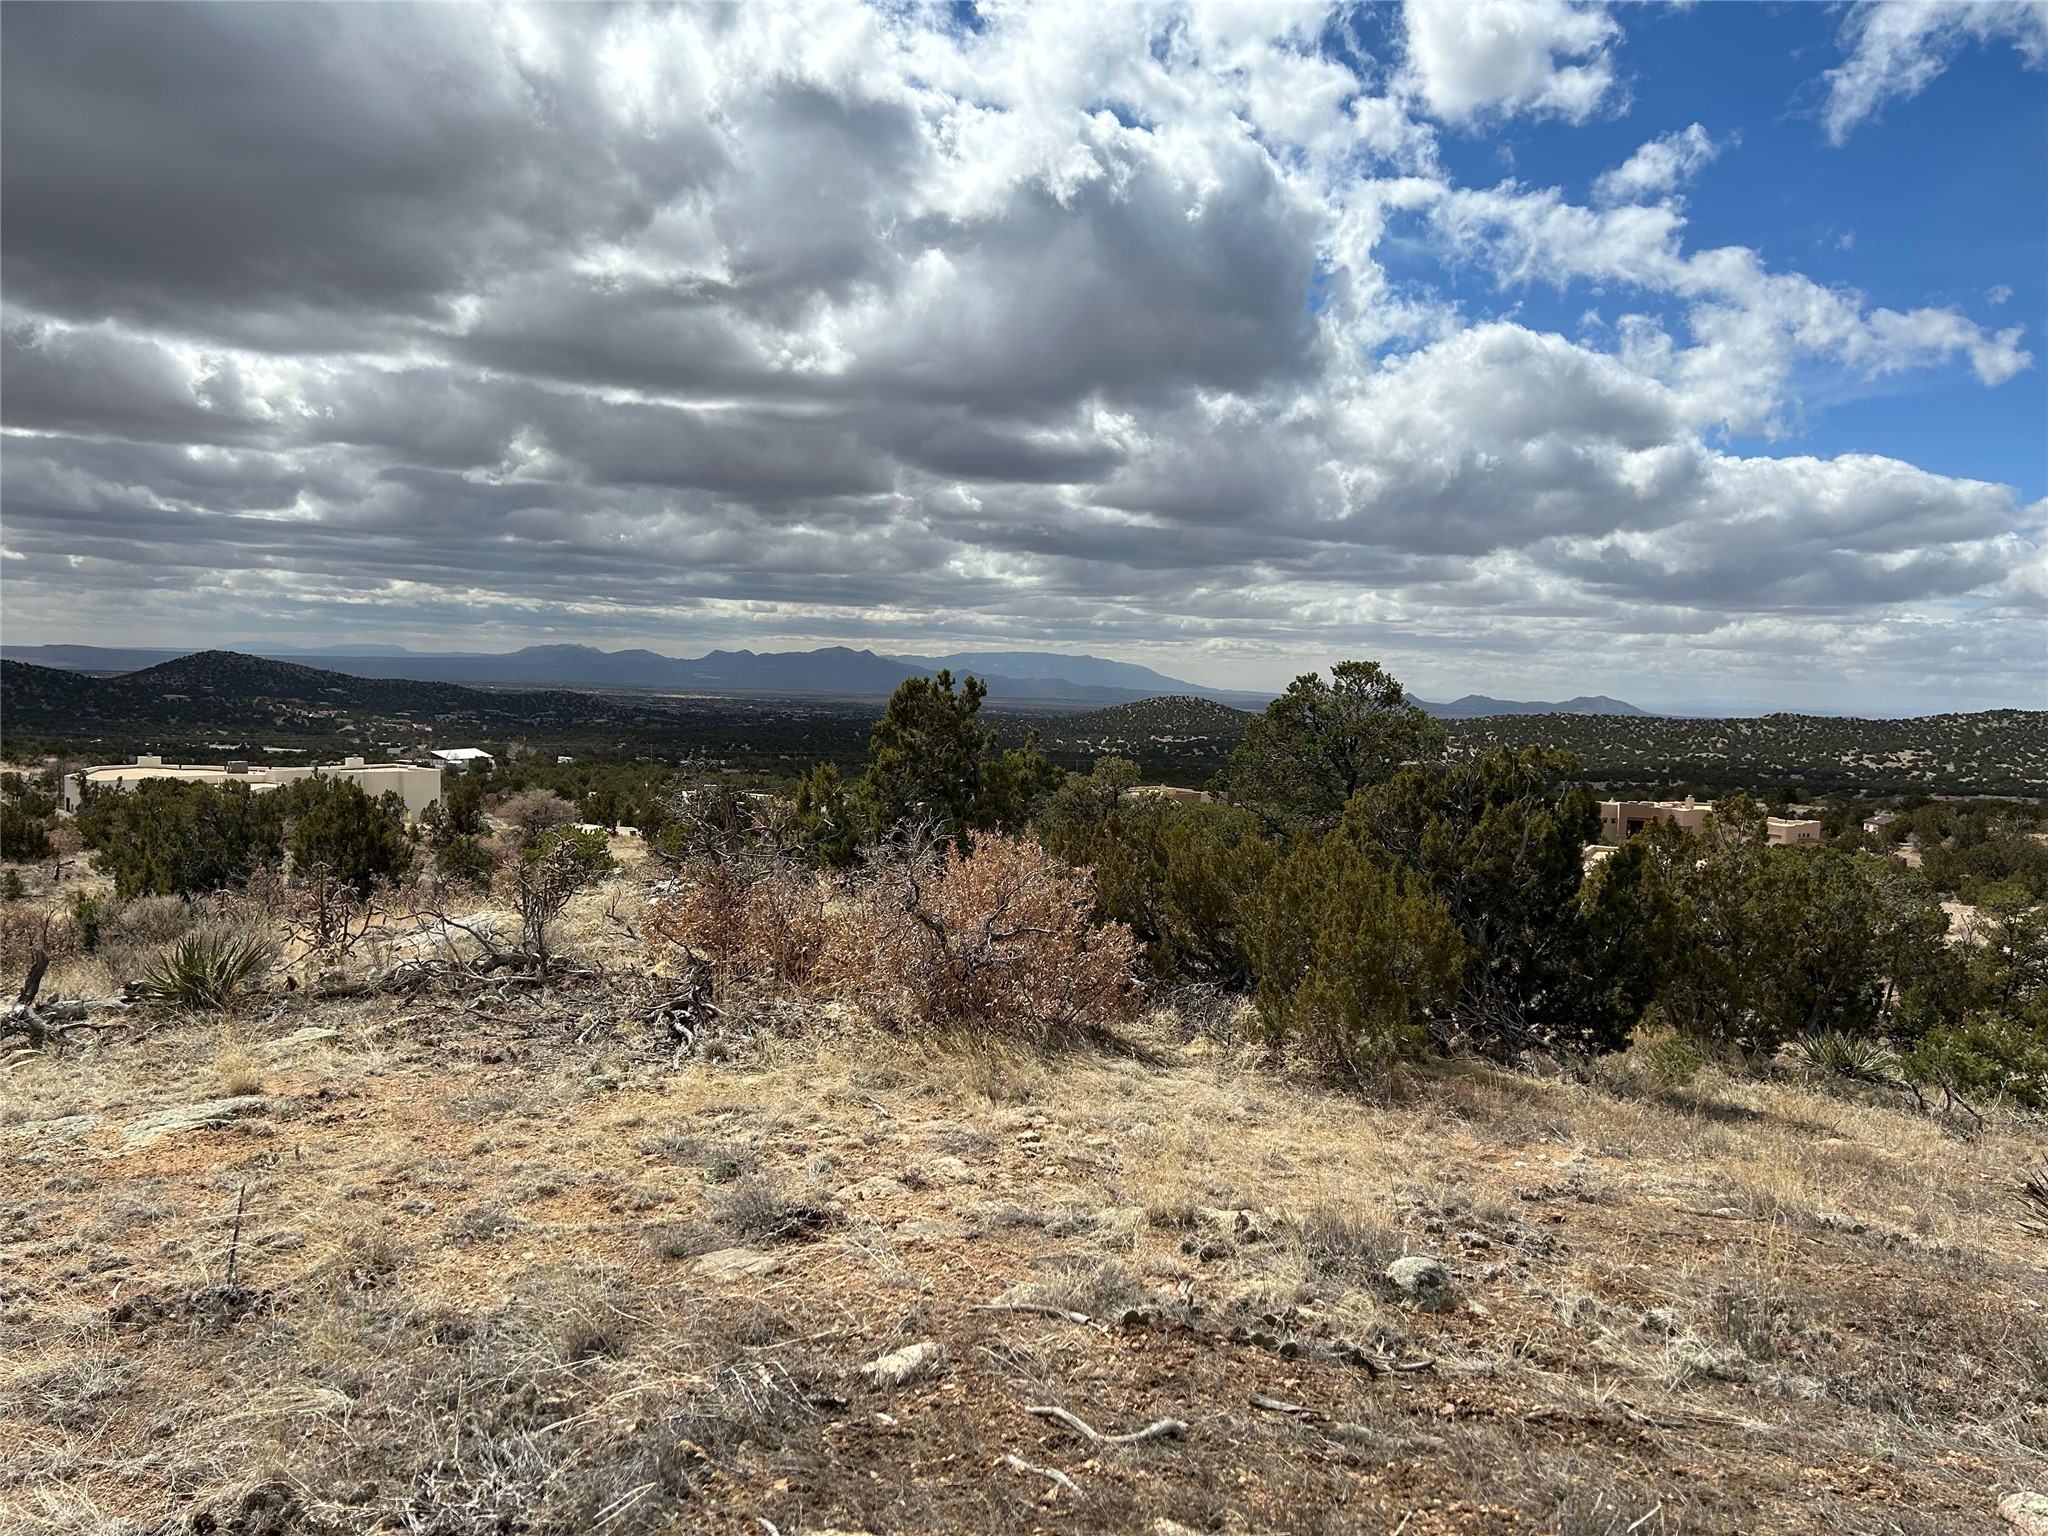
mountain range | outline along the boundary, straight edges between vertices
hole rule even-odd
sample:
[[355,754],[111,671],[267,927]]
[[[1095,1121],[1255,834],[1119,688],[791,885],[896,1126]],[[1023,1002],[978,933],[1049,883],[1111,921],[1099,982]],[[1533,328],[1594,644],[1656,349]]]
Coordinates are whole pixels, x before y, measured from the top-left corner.
[[[1238,708],[1261,709],[1272,694],[1204,687],[1139,665],[1090,656],[1026,651],[965,652],[942,655],[887,655],[840,646],[800,652],[713,651],[699,658],[674,658],[644,648],[609,652],[578,644],[536,645],[505,653],[421,652],[386,644],[310,648],[265,644],[231,647],[240,653],[287,661],[316,658],[320,668],[357,678],[452,683],[470,686],[608,690],[728,696],[886,697],[909,675],[949,670],[983,678],[993,702],[1019,707],[1035,704],[1094,709],[1159,696],[1201,697]],[[186,650],[47,645],[0,647],[6,659],[47,667],[109,674],[138,671],[193,653]],[[1501,700],[1470,694],[1447,705],[1416,700],[1428,712],[1446,718],[1548,713],[1644,715],[1635,705],[1604,697],[1581,697],[1559,703]]]

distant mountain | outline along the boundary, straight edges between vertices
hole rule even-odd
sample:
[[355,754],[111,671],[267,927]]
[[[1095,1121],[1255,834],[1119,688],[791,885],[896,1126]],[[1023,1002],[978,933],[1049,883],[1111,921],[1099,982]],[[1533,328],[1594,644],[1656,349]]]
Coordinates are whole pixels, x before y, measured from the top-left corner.
[[219,725],[226,730],[268,725],[289,730],[327,731],[336,716],[354,714],[455,726],[585,727],[639,724],[665,715],[656,705],[566,691],[477,690],[441,682],[362,678],[294,663],[222,650],[191,654],[114,677],[43,667],[11,659],[0,660],[0,708],[12,730],[72,735],[105,721]]
[[1434,703],[1418,699],[1412,701],[1432,716],[1445,719],[1471,719],[1498,716],[1559,714],[1649,717],[1651,713],[1627,702],[1604,696],[1582,696],[1557,703],[1503,700],[1480,695],[1467,695],[1449,703]]
[[941,656],[897,655],[894,660],[931,672],[946,668],[955,673],[1023,679],[1057,679],[1073,684],[1157,695],[1186,694],[1208,694],[1212,691],[1143,666],[1090,656],[1018,651],[952,653]]
[[[957,674],[970,672],[987,682],[991,700],[1012,705],[1037,702],[1079,706],[1103,706],[1149,696],[1197,694],[1233,703],[1263,704],[1267,695],[1205,689],[1139,666],[1086,656],[1030,652],[963,653],[938,657],[894,657],[840,646],[800,652],[714,651],[700,658],[672,658],[644,648],[608,652],[585,645],[551,643],[500,654],[411,652],[396,646],[335,647],[316,652],[286,647],[248,646],[243,654],[319,657],[323,666],[350,676],[483,686],[541,686],[749,696],[776,694],[878,698],[888,696],[905,678],[950,668]],[[108,673],[144,669],[185,654],[179,651],[60,645],[4,648],[6,658],[33,664]]]

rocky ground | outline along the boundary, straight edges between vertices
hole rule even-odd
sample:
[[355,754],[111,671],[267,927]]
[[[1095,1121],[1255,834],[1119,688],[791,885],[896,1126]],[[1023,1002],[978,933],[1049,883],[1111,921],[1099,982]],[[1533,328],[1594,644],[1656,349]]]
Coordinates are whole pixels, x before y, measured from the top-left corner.
[[2028,1230],[2016,1186],[2048,1148],[2038,1126],[1960,1122],[1712,1073],[1661,1091],[1646,1058],[1584,1085],[1451,1064],[1414,1076],[1378,1104],[1275,1070],[1177,1015],[1156,1014],[1131,1049],[1044,1060],[881,1037],[822,1008],[736,1006],[725,1028],[680,1062],[617,976],[531,995],[308,1002],[299,993],[231,1022],[174,1019],[12,1059],[0,1075],[0,1531],[30,1533],[1181,1531],[1434,1533],[2009,1532],[2000,1501],[2048,1487],[2048,1238]]

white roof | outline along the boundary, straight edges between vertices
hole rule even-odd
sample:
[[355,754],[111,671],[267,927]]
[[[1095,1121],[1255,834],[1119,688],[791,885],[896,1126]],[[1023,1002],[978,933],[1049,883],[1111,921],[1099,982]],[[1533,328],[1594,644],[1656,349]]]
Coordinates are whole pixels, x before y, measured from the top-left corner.
[[471,748],[448,749],[434,750],[427,754],[444,761],[469,761],[492,758],[492,754],[484,750]]

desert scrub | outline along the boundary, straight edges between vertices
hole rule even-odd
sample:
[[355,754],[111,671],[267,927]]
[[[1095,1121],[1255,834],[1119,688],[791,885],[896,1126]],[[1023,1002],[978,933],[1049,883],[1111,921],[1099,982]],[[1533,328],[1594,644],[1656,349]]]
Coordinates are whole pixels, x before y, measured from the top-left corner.
[[984,834],[967,851],[958,845],[874,850],[854,878],[820,970],[881,1016],[1046,1048],[1133,1021],[1145,1006],[1138,971],[1141,949],[1125,924],[1095,921],[1093,878],[1021,837]]
[[829,938],[829,883],[816,871],[793,863],[775,862],[752,866],[740,858],[705,854],[682,859],[673,878],[649,906],[648,930],[660,960],[679,955],[685,962],[707,964],[720,987],[741,980],[802,990],[812,983]]
[[1399,1058],[1427,1048],[1429,1022],[1447,1012],[1457,998],[1465,948],[1446,908],[1403,871],[1388,871],[1362,854],[1342,832],[1299,844],[1264,884],[1254,901],[1250,929],[1254,968],[1258,975],[1256,1033],[1274,1046],[1292,1046],[1336,1073],[1356,1079],[1378,1075]]
[[203,932],[179,941],[159,953],[146,967],[137,987],[143,1000],[190,1011],[224,1011],[250,995],[274,961],[276,950],[268,938],[259,935],[215,932]]

